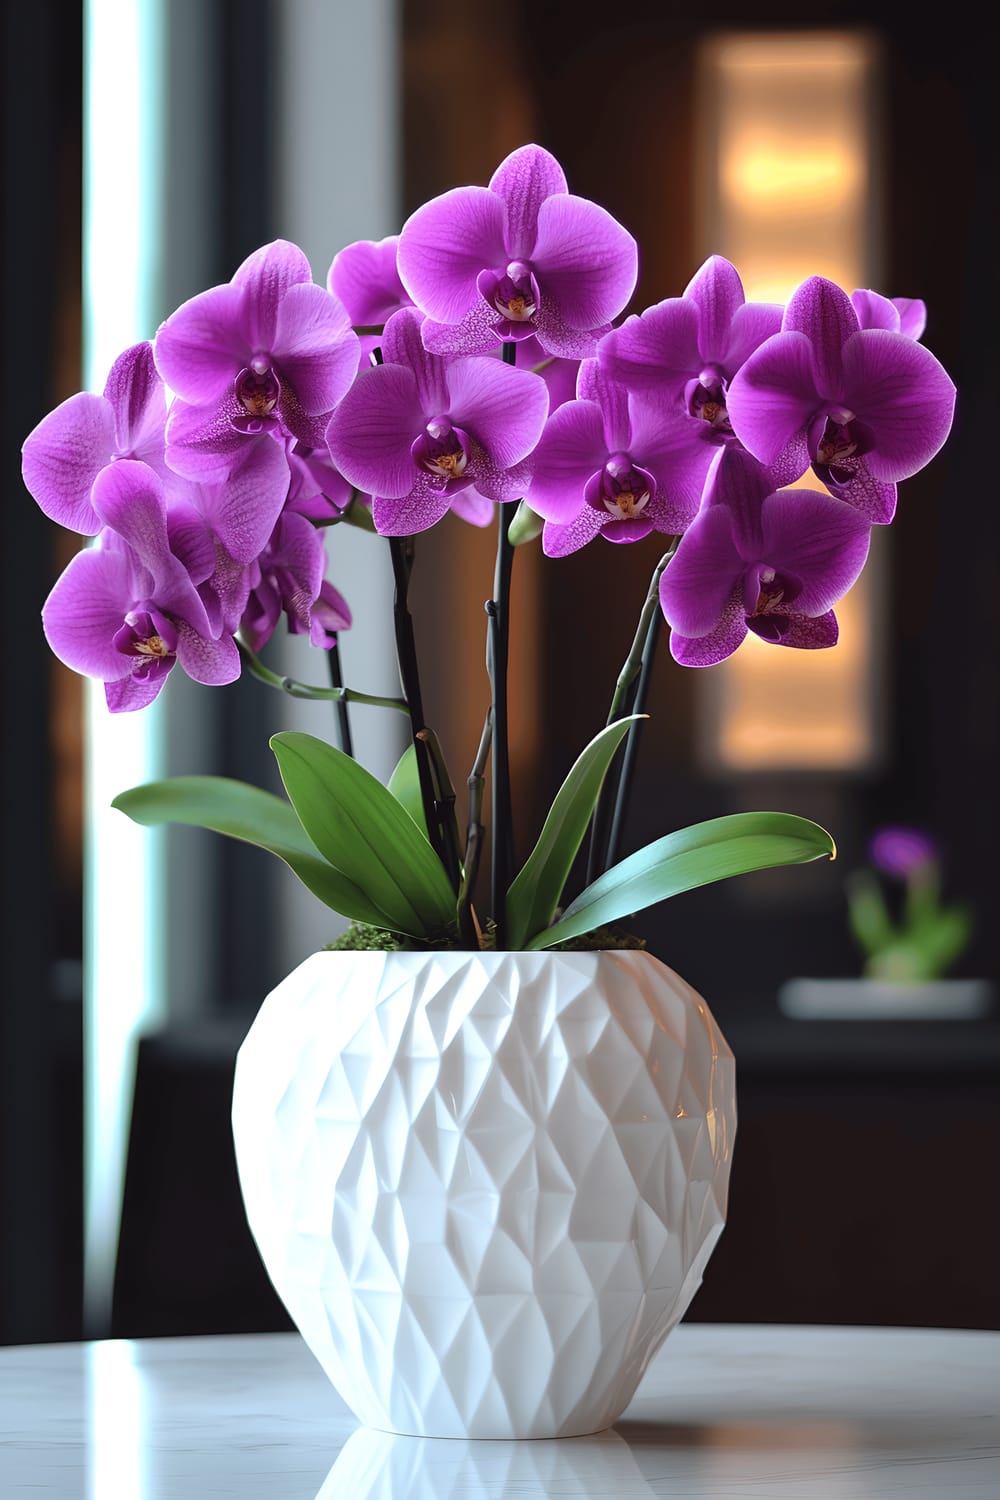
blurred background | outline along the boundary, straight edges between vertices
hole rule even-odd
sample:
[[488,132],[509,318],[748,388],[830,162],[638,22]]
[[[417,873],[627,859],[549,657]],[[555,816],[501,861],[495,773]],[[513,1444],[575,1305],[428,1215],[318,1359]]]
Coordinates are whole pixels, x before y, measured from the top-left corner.
[[[842,645],[824,656],[748,648],[721,669],[684,673],[660,650],[626,845],[720,813],[772,806],[820,820],[838,839],[838,862],[764,874],[679,898],[636,923],[654,951],[704,993],[738,1056],[740,1124],[728,1224],[690,1318],[1000,1327],[995,1166],[1000,1144],[1000,1028],[995,1009],[925,1018],[790,1018],[778,1001],[790,979],[858,977],[864,958],[849,929],[845,882],[885,823],[914,825],[938,841],[945,894],[973,912],[972,937],[951,967],[955,978],[995,983],[998,973],[998,514],[990,455],[996,420],[998,138],[993,54],[963,16],[915,25],[911,6],[887,1],[801,5],[676,7],[654,0],[539,5],[513,0],[40,0],[3,9],[3,459],[10,531],[3,551],[3,898],[0,904],[0,1343],[288,1327],[243,1222],[228,1127],[234,1053],[263,995],[332,931],[328,915],[262,854],[189,830],[142,835],[106,808],[113,793],[158,772],[220,772],[276,786],[266,738],[280,726],[329,731],[323,705],[292,705],[252,680],[210,691],[177,680],[139,723],[109,722],[100,699],[51,659],[37,621],[41,602],[78,542],[45,521],[20,485],[20,443],[45,412],[81,387],[99,391],[115,354],[154,329],[181,300],[230,276],[247,253],[278,235],[302,244],[320,282],[341,245],[394,233],[419,202],[458,183],[484,183],[507,151],[534,139],[561,159],[572,191],[601,202],[638,237],[642,270],[632,312],[680,292],[710,252],[735,261],[751,299],[782,300],[809,273],[928,302],[927,342],[960,388],[954,435],[940,457],[902,488],[897,521],[876,535],[871,565],[841,611]],[[655,538],[610,556],[602,542],[557,563],[524,548],[515,581],[513,770],[521,853],[569,764],[599,726],[659,549]],[[426,674],[425,707],[462,785],[487,704],[480,608],[491,586],[493,538],[451,518],[420,540],[412,602]],[[393,692],[388,560],[371,538],[334,535],[330,569],[357,612],[342,647],[347,681],[372,692]],[[356,715],[360,758],[384,775],[401,748],[382,719]]]

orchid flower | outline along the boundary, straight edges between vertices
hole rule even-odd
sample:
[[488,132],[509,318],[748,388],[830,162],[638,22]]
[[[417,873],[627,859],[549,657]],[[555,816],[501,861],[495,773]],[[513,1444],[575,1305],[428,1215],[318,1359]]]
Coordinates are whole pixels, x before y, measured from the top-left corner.
[[551,415],[532,458],[532,477],[526,498],[532,510],[544,518],[543,549],[548,556],[566,556],[601,534],[608,541],[623,543],[640,540],[655,530],[671,535],[683,532],[697,514],[704,481],[714,454],[708,429],[682,412],[662,388],[633,392],[606,376],[596,359],[581,364],[577,399],[564,404]]
[[284,611],[291,634],[308,634],[312,645],[328,649],[336,643],[336,632],[351,625],[351,612],[342,595],[325,580],[326,558],[322,534],[304,516],[286,511],[279,519],[272,536],[253,568],[250,593],[240,626],[241,635],[256,654],[269,639]]
[[114,712],[142,708],[155,698],[176,661],[196,681],[212,685],[231,682],[240,675],[240,658],[229,626],[246,599],[248,580],[236,584],[235,564],[223,571],[224,589],[212,589],[218,558],[212,534],[192,507],[168,506],[163,486],[148,465],[123,459],[100,472],[91,492],[95,511],[104,526],[98,544],[75,555],[54,586],[43,608],[43,627],[55,655],[72,669],[105,681],[108,706]]
[[734,444],[718,452],[707,482],[703,509],[683,536],[660,581],[660,604],[671,629],[671,650],[676,662],[688,666],[711,666],[732,654],[750,632],[773,644],[810,649],[835,645],[839,633],[833,606],[858,578],[868,555],[871,526],[860,513],[825,493],[795,489],[774,490],[768,471]]
[[602,207],[569,193],[563,170],[552,155],[537,145],[525,145],[506,157],[485,187],[469,186],[452,189],[415,210],[403,227],[398,246],[398,270],[405,289],[429,320],[422,331],[427,348],[440,353],[481,354],[496,348],[497,343],[536,336],[545,353],[570,358],[587,358],[631,297],[637,277],[637,248],[633,237]]
[[432,527],[454,503],[454,497],[472,488],[492,502],[520,499],[528,476],[523,463],[537,443],[549,408],[546,387],[540,377],[490,358],[449,359],[426,351],[421,338],[421,317],[415,309],[402,309],[387,322],[382,341],[383,364],[361,373],[329,422],[327,439],[334,464],[356,488],[372,495],[375,527],[382,534],[407,535]]
[[925,303],[922,299],[899,298],[890,299],[870,289],[856,289],[851,295],[851,301],[859,320],[861,328],[882,328],[901,333],[915,340],[920,340],[926,327],[927,312]]
[[746,303],[742,282],[733,264],[718,255],[709,257],[688,284],[682,296],[667,299],[626,321],[604,337],[597,355],[603,369],[631,389],[668,388],[691,415],[705,421],[722,434],[732,433],[726,405],[729,383],[744,361],[762,342],[780,330],[783,310],[779,304]]
[[167,426],[168,462],[177,472],[196,478],[210,473],[223,478],[242,446],[266,435],[285,443],[291,437],[313,448],[322,448],[328,416],[349,387],[359,365],[360,348],[340,299],[312,282],[308,260],[298,247],[280,239],[262,248],[245,260],[230,282],[194,296],[169,317],[157,332],[154,347],[157,368],[176,396]]
[[835,283],[813,276],[794,292],[785,313],[781,330],[752,353],[735,376],[729,392],[729,416],[739,441],[761,462],[780,471],[788,483],[810,467],[828,489],[875,523],[888,523],[896,510],[896,483],[920,471],[941,448],[951,428],[956,387],[935,357],[910,336],[881,327],[863,328],[851,299]]
[[45,514],[68,529],[84,535],[97,535],[102,524],[90,498],[96,477],[115,459],[129,459],[146,463],[162,476],[167,473],[164,461],[165,391],[154,365],[151,344],[144,341],[125,350],[114,362],[101,396],[86,392],[74,394],[41,420],[22,445],[22,468],[25,485]]
[[[397,251],[399,236],[395,235],[376,241],[365,240],[352,243],[337,253],[328,272],[327,288],[345,306],[354,327],[377,327],[385,324],[392,315],[403,307],[414,305],[400,278],[397,266]],[[380,343],[380,334],[365,334],[359,336],[366,367],[371,361],[370,356]]]

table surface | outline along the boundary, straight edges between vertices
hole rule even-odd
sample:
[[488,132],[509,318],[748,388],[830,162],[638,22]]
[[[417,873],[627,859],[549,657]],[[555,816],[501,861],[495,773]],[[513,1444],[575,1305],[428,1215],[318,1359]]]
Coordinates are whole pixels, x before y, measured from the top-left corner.
[[395,1437],[358,1428],[297,1334],[118,1341],[0,1349],[0,1495],[80,1500],[210,1500],[224,1496],[281,1500],[534,1500],[543,1497],[596,1497],[603,1499],[723,1497],[727,1500],[875,1500],[888,1495],[932,1500],[999,1500],[1000,1487],[1000,1332],[692,1324],[679,1327],[664,1344],[623,1419],[606,1434],[551,1442],[455,1441]]

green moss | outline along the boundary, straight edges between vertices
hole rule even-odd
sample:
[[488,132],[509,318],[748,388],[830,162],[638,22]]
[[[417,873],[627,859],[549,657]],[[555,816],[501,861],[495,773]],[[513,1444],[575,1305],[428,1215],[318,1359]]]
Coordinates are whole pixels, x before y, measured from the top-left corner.
[[[325,951],[428,951],[431,946],[397,934],[359,923],[352,923],[348,930],[326,946]],[[646,949],[645,939],[613,928],[603,927],[552,947],[552,952],[605,950],[618,949]],[[483,933],[483,949],[496,950],[496,924],[491,920],[486,923]],[[441,943],[432,946],[439,949],[456,949],[458,945]]]

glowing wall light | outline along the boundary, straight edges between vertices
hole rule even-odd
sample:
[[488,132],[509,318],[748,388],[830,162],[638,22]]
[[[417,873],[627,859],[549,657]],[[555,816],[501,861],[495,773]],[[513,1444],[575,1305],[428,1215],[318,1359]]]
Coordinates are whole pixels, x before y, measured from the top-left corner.
[[[88,1332],[105,1333],[110,1312],[138,1032],[163,1010],[163,948],[167,918],[161,842],[110,808],[111,798],[123,788],[158,775],[161,736],[159,704],[135,714],[108,715],[102,684],[88,683],[85,768],[85,955],[84,1304]],[[124,348],[150,335],[157,322],[161,97],[164,0],[86,0],[85,13],[84,276],[84,386],[101,392],[112,361]]]
[[[698,62],[698,138],[700,145],[696,217],[700,256],[721,252],[739,268],[748,300],[782,302],[810,274],[826,276],[848,289],[879,285],[879,174],[876,148],[879,53],[877,39],[864,32],[789,34],[722,34],[703,43]],[[879,528],[875,528],[870,566],[837,610],[842,635],[835,651],[813,653],[774,649],[751,635],[732,659],[699,678],[699,748],[702,761],[719,770],[860,769],[876,762],[884,735],[879,713],[882,664],[877,645],[883,634],[875,618],[882,566]],[[810,473],[799,484],[822,489]]]

